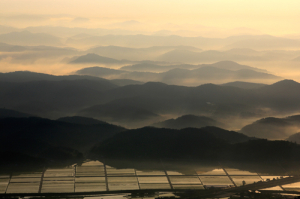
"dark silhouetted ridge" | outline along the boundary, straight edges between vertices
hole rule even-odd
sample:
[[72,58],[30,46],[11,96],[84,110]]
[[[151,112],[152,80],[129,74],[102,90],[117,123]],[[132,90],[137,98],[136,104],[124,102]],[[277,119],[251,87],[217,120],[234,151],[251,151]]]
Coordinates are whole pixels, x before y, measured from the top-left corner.
[[[28,118],[10,118],[0,119],[1,142],[14,142],[15,138],[26,139],[32,139],[41,141],[46,142],[52,145],[69,147],[78,150],[83,151],[91,147],[93,144],[112,136],[116,133],[126,130],[124,128],[106,123],[100,123],[93,125],[86,125],[75,123],[65,122],[34,117],[30,117]],[[22,148],[18,148],[16,145],[16,149],[22,150]]]
[[235,143],[239,143],[248,141],[257,138],[249,137],[241,133],[240,133],[234,131],[230,131],[214,126],[209,126],[201,128],[201,130],[205,131],[212,134],[217,138],[219,138],[225,140],[230,143],[234,144]]
[[116,100],[103,105],[104,104],[94,106],[82,110],[77,114],[83,116],[96,118],[102,120],[107,121],[111,123],[118,124],[127,127],[127,126],[136,127],[146,126],[149,122],[153,121],[157,121],[160,117],[159,115],[151,111],[149,111],[149,108],[142,108],[138,106],[137,106],[133,103],[127,104],[121,101]]
[[275,83],[271,85],[270,86],[278,88],[284,88],[293,87],[297,86],[300,87],[300,84],[297,82],[293,80],[290,80],[286,79]]
[[163,128],[180,129],[186,128],[190,127],[199,128],[207,126],[217,126],[221,127],[224,126],[223,124],[215,120],[208,117],[202,116],[188,115],[184,115],[180,117],[179,117],[176,119],[171,119],[161,122],[153,124],[152,126]]
[[144,86],[149,88],[158,87],[162,87],[169,86],[167,84],[159,82],[148,82],[143,84]]
[[118,86],[122,86],[133,85],[137,85],[144,84],[144,82],[132,80],[130,79],[114,79],[109,81],[113,82],[112,83]]
[[122,61],[111,58],[105,57],[92,53],[88,53],[88,54],[75,58],[72,59],[75,59],[69,62],[73,64],[86,63],[95,63],[112,64],[119,64],[123,62],[125,63],[129,61]]
[[216,161],[221,160],[248,161],[252,162],[265,160],[282,161],[289,161],[300,160],[299,154],[300,150],[300,145],[284,141],[272,141],[249,138],[238,133],[209,127],[201,129],[192,128],[188,128],[180,130],[162,128],[162,129],[147,127],[139,129],[131,130],[117,134],[113,138],[108,139],[92,148],[90,155],[95,157],[126,158],[157,158],[182,158],[186,159],[187,157],[199,160],[212,160]]
[[[28,71],[14,71],[16,72],[0,73],[0,81],[5,82],[21,82],[40,81],[53,81],[72,80],[82,80],[86,79],[87,80],[91,80],[101,82],[105,82],[112,85],[112,83],[108,80],[102,78],[90,76],[82,75],[72,75],[58,76],[41,73],[32,72]],[[116,86],[117,85],[113,86],[116,87]]]
[[2,108],[0,108],[0,118],[7,118],[12,117],[16,118],[25,117],[31,117],[34,116],[26,113],[23,113],[18,111]]
[[103,76],[118,75],[124,73],[124,71],[118,70],[107,68],[95,66],[95,67],[84,68],[77,71],[76,70],[76,74],[84,75],[99,76]]
[[288,137],[286,140],[292,142],[297,142],[295,143],[300,144],[300,132],[299,132],[297,133],[296,133]]
[[248,82],[237,81],[233,82],[229,82],[224,84],[220,84],[223,86],[230,86],[239,88],[248,89],[253,89],[260,88],[267,85],[267,84],[254,83]]
[[108,123],[98,120],[91,118],[78,116],[74,116],[72,117],[65,117],[57,119],[57,121],[67,122],[70,123],[86,125],[103,124],[108,124]]
[[271,117],[261,119],[256,121],[251,124],[247,125],[240,130],[240,132],[245,134],[249,136],[255,136],[253,137],[272,139],[285,139],[291,135],[297,132],[300,127],[300,115],[295,115],[287,117],[283,118],[279,118]]
[[71,114],[85,107],[95,105],[102,99],[103,93],[106,90],[112,89],[118,87],[109,81],[105,80],[96,81],[84,79],[78,79],[76,80],[50,81],[41,81],[19,82],[18,83],[12,82],[0,82],[0,101],[3,106],[7,108],[43,117],[48,117],[55,118],[65,116],[71,113]]

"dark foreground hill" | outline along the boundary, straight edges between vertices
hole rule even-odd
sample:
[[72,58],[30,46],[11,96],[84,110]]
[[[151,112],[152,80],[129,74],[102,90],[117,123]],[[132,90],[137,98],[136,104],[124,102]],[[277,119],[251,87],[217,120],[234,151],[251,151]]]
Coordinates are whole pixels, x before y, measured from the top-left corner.
[[4,108],[0,108],[0,118],[6,118],[10,117],[17,118],[28,117],[32,117],[33,115],[28,114],[13,110]]
[[128,79],[113,79],[109,81],[118,86],[134,85],[138,84],[142,84],[145,82],[136,81]]
[[[94,144],[110,137],[117,133],[125,130],[124,128],[106,123],[105,122],[101,122],[94,124],[80,124],[83,122],[73,122],[73,123],[62,121],[58,121],[34,117],[28,118],[10,118],[0,119],[1,142],[14,141],[16,138],[21,139],[32,139],[37,140],[49,143],[58,146],[62,146],[72,148],[81,151],[85,151]],[[13,147],[17,150],[22,150],[17,147]]]
[[1,162],[0,167],[8,167],[11,165],[23,165],[28,166],[32,165],[37,166],[44,166],[49,163],[54,164],[74,163],[83,160],[84,156],[83,153],[89,150],[93,145],[110,137],[117,133],[125,130],[124,128],[99,121],[96,123],[88,123],[85,121],[92,121],[92,119],[86,118],[72,118],[64,118],[59,120],[69,120],[67,121],[58,121],[34,117],[30,117],[28,118],[8,118],[0,119],[0,140]]
[[[227,131],[223,130],[222,134],[213,133],[215,129],[197,129],[189,128],[180,130],[162,129],[147,127],[141,129],[131,130],[118,134],[94,147],[91,151],[91,156],[103,158],[155,158],[190,158],[198,160],[212,160],[216,161],[221,160],[250,161],[273,160],[300,160],[299,151],[300,153],[300,145],[284,141],[278,141],[258,140],[250,138],[235,132]],[[237,142],[232,143],[229,138],[233,139],[237,137],[243,137]]]
[[267,84],[254,83],[246,82],[238,81],[234,81],[236,82],[229,82],[221,85],[224,86],[229,86],[241,88],[246,89],[255,89],[263,87],[267,85]]
[[290,136],[286,139],[287,141],[294,142],[298,144],[300,144],[300,132],[299,132],[297,133],[296,133]]
[[249,136],[254,136],[259,138],[276,139],[285,139],[293,134],[297,133],[299,131],[300,125],[300,115],[293,115],[295,116],[291,116],[283,118],[279,118],[271,117],[265,118],[258,120],[253,123],[246,126],[241,129],[240,132],[245,134]]
[[224,140],[217,138],[211,134],[198,129],[184,129],[180,130],[166,129],[161,129],[149,127],[139,129],[126,131],[121,134],[118,134],[95,147],[90,151],[94,155],[108,157],[146,158],[173,157],[182,157],[199,155],[207,158],[211,157],[215,158],[222,154],[215,153],[220,150],[217,149],[227,147],[228,143]]

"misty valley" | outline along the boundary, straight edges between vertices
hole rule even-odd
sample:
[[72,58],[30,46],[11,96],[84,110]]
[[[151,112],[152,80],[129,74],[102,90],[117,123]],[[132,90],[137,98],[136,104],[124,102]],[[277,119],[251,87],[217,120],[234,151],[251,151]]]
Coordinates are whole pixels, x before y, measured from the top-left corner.
[[[135,20],[119,23],[107,24],[100,28],[56,25],[15,26],[0,24],[0,198],[81,198],[98,197],[102,199],[143,198],[151,199],[200,198],[300,198],[300,35],[290,35],[254,34],[251,29],[228,30],[206,27],[204,32],[194,32],[179,30],[168,30],[148,31],[144,28],[134,29],[142,25]],[[83,17],[69,23],[86,23]],[[8,22],[16,20],[8,17]]]

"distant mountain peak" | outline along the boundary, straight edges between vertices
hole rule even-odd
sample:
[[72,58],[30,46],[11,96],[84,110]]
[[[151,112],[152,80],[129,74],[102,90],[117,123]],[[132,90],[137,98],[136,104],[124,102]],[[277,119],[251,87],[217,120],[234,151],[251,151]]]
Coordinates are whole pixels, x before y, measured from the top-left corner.
[[214,63],[215,65],[220,64],[230,64],[241,65],[236,62],[228,60],[224,60],[222,61],[221,61]]
[[94,53],[89,53],[87,54],[82,56],[82,57],[91,58],[99,58],[102,57],[100,58],[104,57]]
[[284,80],[277,82],[271,85],[274,86],[293,86],[297,85],[298,87],[299,83],[293,80],[289,79],[284,79]]
[[142,85],[146,86],[167,86],[167,84],[160,82],[146,82],[146,83]]
[[182,118],[186,119],[197,118],[201,118],[199,117],[204,118],[209,118],[205,116],[198,116],[190,114],[186,114],[188,115],[183,115],[183,116],[176,118],[179,119],[184,119]]
[[266,86],[267,86],[267,84],[255,83],[250,82],[238,81],[233,81],[235,82],[230,82],[223,84],[220,85],[224,86],[228,86],[240,88],[247,89],[253,89],[260,88]]
[[211,118],[204,116],[198,116],[190,114],[186,114],[188,115],[183,115],[175,119],[171,119],[160,122],[154,124],[152,125],[156,127],[169,128],[175,129],[194,128],[201,128],[207,126],[224,126],[223,124]]
[[122,61],[119,60],[107,57],[101,56],[97,54],[93,53],[88,53],[88,54],[77,57],[73,57],[69,63],[74,63],[72,64],[81,63],[99,63],[112,64],[121,63],[123,61],[126,62],[127,62],[126,60],[122,60]]
[[214,65],[204,65],[204,66],[197,69],[193,69],[196,70],[202,70],[217,71],[221,71],[219,70],[226,71],[230,71],[230,70],[218,67],[217,67]]
[[263,118],[256,121],[253,123],[277,123],[282,120],[280,118],[272,117],[265,117],[267,118]]
[[220,86],[212,83],[207,83],[205,84],[200,85],[196,88],[205,88],[203,87],[208,88],[220,88]]

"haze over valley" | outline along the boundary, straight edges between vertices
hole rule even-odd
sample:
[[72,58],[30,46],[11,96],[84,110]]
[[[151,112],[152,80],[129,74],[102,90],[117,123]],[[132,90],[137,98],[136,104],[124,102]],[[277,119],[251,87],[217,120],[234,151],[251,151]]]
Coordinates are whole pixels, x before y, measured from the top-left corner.
[[[17,172],[40,172],[42,177],[39,186],[38,192],[43,194],[43,177],[45,186],[55,178],[47,176],[49,168],[73,170],[69,180],[56,180],[68,181],[71,192],[83,192],[101,187],[108,191],[120,191],[129,184],[141,190],[162,189],[170,185],[172,190],[182,185],[184,190],[199,189],[213,193],[242,187],[251,176],[250,184],[269,176],[284,181],[284,177],[299,175],[300,149],[300,55],[299,1],[227,1],[203,1],[189,0],[184,3],[176,0],[156,1],[118,0],[114,1],[76,0],[49,1],[25,0],[2,0],[0,6],[0,195],[15,190],[26,190],[26,186],[12,180]],[[299,195],[300,185],[296,181],[291,188],[281,184],[271,187],[268,191],[279,190],[283,192],[290,191]],[[157,177],[167,176],[168,180],[151,183],[145,179],[150,171]],[[138,176],[135,182],[112,181],[122,176],[122,180],[131,179],[131,175]],[[177,198],[194,198],[183,190]],[[179,182],[178,174],[187,176],[188,182]],[[217,184],[205,184],[207,179],[213,176]],[[48,188],[55,193],[61,189],[51,184]],[[101,167],[102,173],[92,173]],[[98,183],[99,174],[105,180]],[[8,184],[4,186],[1,179],[6,179]],[[221,198],[214,195],[208,195],[212,198]],[[196,175],[200,177],[192,181]]]

